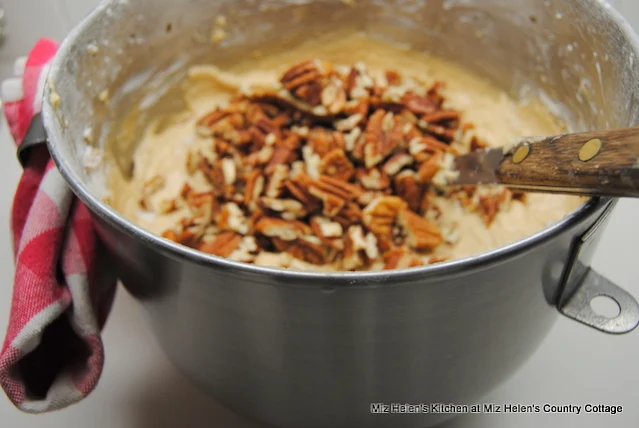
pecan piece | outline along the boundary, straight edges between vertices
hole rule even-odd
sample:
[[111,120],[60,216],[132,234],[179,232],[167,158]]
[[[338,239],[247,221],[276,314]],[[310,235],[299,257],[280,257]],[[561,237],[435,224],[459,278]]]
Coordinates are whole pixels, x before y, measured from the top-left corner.
[[456,129],[449,129],[442,126],[436,125],[429,125],[426,131],[434,136],[438,139],[447,143],[450,143],[455,140],[457,133]]
[[502,205],[509,204],[512,198],[512,193],[507,189],[500,189],[499,193],[484,195],[479,192],[479,199],[478,208],[482,219],[487,226],[490,226],[501,209]]
[[399,211],[398,218],[398,224],[404,231],[406,235],[406,243],[412,248],[419,251],[432,250],[441,244],[443,239],[441,232],[437,226],[429,222],[417,214],[406,208]]
[[438,108],[437,104],[433,100],[428,97],[420,96],[411,91],[407,91],[401,99],[401,103],[411,112],[417,115],[428,115],[434,113]]
[[374,168],[367,170],[364,168],[360,168],[357,172],[357,177],[362,186],[366,189],[373,190],[383,190],[389,188],[390,184],[390,181],[387,175],[383,172],[376,168]]
[[269,175],[275,172],[276,167],[295,161],[295,153],[299,147],[300,143],[300,137],[292,132],[285,140],[275,146],[274,152],[270,161],[265,169],[265,173]]
[[344,242],[344,248],[342,262],[342,266],[344,270],[354,270],[362,267],[379,257],[379,251],[377,245],[377,240],[374,235],[370,233],[365,236],[361,226],[356,225],[350,227],[347,232]]
[[345,228],[350,226],[361,222],[362,215],[362,211],[358,204],[354,202],[348,202],[337,215],[333,217],[333,220],[341,224]]
[[289,167],[286,165],[277,165],[274,170],[270,178],[266,191],[266,196],[272,198],[276,198],[280,196],[284,187],[286,180],[289,175]]
[[337,148],[326,154],[322,159],[319,166],[319,172],[324,175],[332,177],[339,180],[347,181],[351,179],[355,173],[355,168],[342,149]]
[[242,238],[239,234],[232,232],[224,232],[217,236],[217,237],[213,242],[200,244],[197,249],[200,251],[210,254],[222,257],[229,257],[239,246]]
[[278,199],[266,197],[260,198],[260,206],[265,209],[280,213],[285,220],[293,220],[297,218],[305,217],[307,214],[303,204],[296,200],[292,199]]
[[249,226],[248,221],[243,212],[235,202],[228,202],[222,208],[219,216],[218,225],[219,229],[224,231],[225,230],[235,231],[243,235],[247,234],[249,230]]
[[356,198],[361,193],[358,188],[344,181],[335,179],[324,175],[322,175],[319,180],[315,180],[308,182],[308,192],[323,202],[323,213],[325,216],[332,217],[338,214],[344,207],[346,203]]
[[273,238],[279,238],[285,241],[291,241],[311,234],[312,232],[311,228],[306,224],[298,221],[292,221],[269,217],[263,217],[256,223],[255,228],[258,233]]
[[210,164],[207,160],[201,163],[200,168],[203,173],[210,183],[214,193],[215,191],[216,196],[221,196],[224,192],[226,185],[226,179],[223,168],[221,160],[217,160],[214,164]]
[[427,153],[431,154],[441,152],[453,152],[452,148],[448,145],[430,136],[422,136],[424,137],[415,138],[409,141],[409,151],[411,155],[415,156],[421,153]]
[[301,173],[285,183],[285,187],[290,194],[304,205],[310,213],[318,210],[321,206],[321,201],[317,198],[308,192],[308,178],[305,174]]
[[317,59],[309,59],[293,66],[284,73],[280,81],[287,90],[292,91],[302,86],[313,82],[327,75],[331,69],[329,65]]
[[386,270],[403,269],[407,268],[420,266],[425,265],[423,261],[411,254],[405,249],[400,248],[396,248],[387,252],[383,255],[384,263],[385,263],[384,268]]
[[241,239],[239,246],[228,256],[231,260],[248,263],[253,262],[257,254],[255,254],[258,250],[258,246],[255,237],[251,236],[246,236]]
[[369,119],[365,134],[366,140],[364,150],[364,157],[366,168],[372,168],[381,162],[403,143],[403,135],[402,128],[404,124],[395,118],[392,112],[379,109]]
[[421,164],[418,171],[418,175],[421,182],[426,183],[430,183],[440,169],[440,164],[444,156],[439,152],[433,155],[426,161]]
[[406,153],[397,153],[387,160],[382,169],[383,172],[389,176],[394,176],[400,172],[404,168],[413,164],[414,158]]
[[484,149],[488,147],[488,146],[485,142],[481,141],[478,137],[474,136],[471,138],[470,145],[470,151],[475,151]]
[[393,229],[400,211],[405,209],[407,204],[401,198],[392,196],[383,196],[377,198],[366,207],[363,211],[362,219],[367,228],[377,236],[392,239]]
[[404,170],[395,177],[394,182],[395,193],[408,204],[408,207],[415,212],[419,212],[421,204],[423,190],[421,185],[417,179],[417,174],[411,170]]
[[443,122],[447,122],[456,121],[460,119],[460,112],[453,110],[441,110],[422,116],[421,120],[429,124],[438,124]]
[[345,149],[345,143],[343,134],[339,132],[333,132],[320,128],[314,128],[310,130],[308,137],[308,144],[316,154],[322,158],[335,149]]
[[209,113],[197,120],[196,125],[196,129],[198,134],[203,137],[208,137],[213,135],[213,131],[212,129],[215,124],[222,120],[230,114],[230,112],[223,110],[216,110]]
[[326,108],[329,114],[336,114],[340,112],[344,109],[347,100],[347,96],[345,90],[341,86],[341,82],[339,82],[339,85],[333,82],[325,87],[324,88],[321,93],[321,101],[322,105]]
[[252,153],[247,156],[244,160],[245,164],[253,167],[261,165],[265,165],[270,162],[274,154],[274,148],[271,146],[265,146],[258,151]]
[[200,218],[207,224],[215,220],[220,213],[221,208],[219,203],[212,192],[195,193],[191,192],[186,200],[187,205],[193,214],[194,218]]
[[327,218],[316,216],[309,221],[314,234],[325,244],[338,250],[343,250],[343,242],[342,238],[344,233],[344,228],[339,222],[333,221]]
[[264,189],[265,185],[265,179],[260,170],[253,170],[246,175],[245,179],[246,183],[244,193],[244,205],[249,207],[256,202],[261,195]]
[[285,251],[296,259],[302,260],[315,265],[322,265],[326,263],[328,256],[327,248],[319,242],[314,242],[313,237],[305,237],[294,241],[289,244],[284,251]]

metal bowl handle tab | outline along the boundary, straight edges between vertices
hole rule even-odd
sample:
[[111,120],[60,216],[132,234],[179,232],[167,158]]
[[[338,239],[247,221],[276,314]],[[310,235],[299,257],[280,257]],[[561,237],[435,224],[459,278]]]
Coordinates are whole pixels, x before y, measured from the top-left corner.
[[[602,234],[596,232],[605,225],[616,202],[615,200],[609,202],[600,218],[576,241],[563,281],[558,293],[557,306],[562,314],[572,319],[606,333],[613,334],[623,334],[634,330],[639,324],[639,304],[633,296],[591,268],[590,262],[598,240]],[[598,314],[592,309],[591,302],[600,295],[611,299],[618,305],[619,313],[615,318],[609,318]]]

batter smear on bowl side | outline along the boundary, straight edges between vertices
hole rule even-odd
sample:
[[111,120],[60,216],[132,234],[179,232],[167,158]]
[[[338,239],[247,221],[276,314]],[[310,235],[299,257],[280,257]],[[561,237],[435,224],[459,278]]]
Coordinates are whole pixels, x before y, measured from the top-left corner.
[[519,240],[557,221],[584,202],[581,198],[556,195],[514,193],[500,186],[444,187],[454,156],[487,147],[503,145],[522,135],[547,135],[561,133],[562,127],[548,112],[534,104],[523,105],[512,100],[489,83],[442,60],[356,35],[337,41],[305,44],[296,50],[261,59],[225,72],[209,65],[191,68],[186,93],[190,114],[158,132],[152,123],[137,150],[132,181],[112,173],[112,205],[134,222],[170,240],[207,253],[257,265],[303,270],[344,271],[396,269],[426,265],[475,254]]

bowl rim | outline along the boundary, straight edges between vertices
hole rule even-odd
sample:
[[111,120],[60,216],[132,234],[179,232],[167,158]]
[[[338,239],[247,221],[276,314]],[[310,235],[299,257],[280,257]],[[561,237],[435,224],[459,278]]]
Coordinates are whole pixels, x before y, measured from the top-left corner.
[[[47,146],[57,168],[73,192],[89,209],[92,213],[122,233],[132,236],[160,253],[173,259],[205,267],[220,269],[233,274],[245,274],[260,275],[283,282],[299,284],[336,283],[353,286],[414,282],[415,279],[432,279],[463,274],[482,269],[526,253],[585,221],[609,202],[609,199],[591,198],[561,219],[533,234],[509,244],[466,257],[426,266],[386,271],[340,272],[311,272],[259,266],[207,254],[168,240],[139,226],[96,197],[57,148],[61,142],[53,138],[48,139]],[[42,114],[47,135],[55,135],[57,116],[49,97],[58,75],[64,72],[64,64],[78,37],[84,33],[112,7],[121,4],[120,0],[104,0],[74,28],[62,42],[51,64],[43,98]],[[593,0],[604,15],[618,26],[635,52],[639,55],[639,37],[620,13],[611,6],[599,0]]]

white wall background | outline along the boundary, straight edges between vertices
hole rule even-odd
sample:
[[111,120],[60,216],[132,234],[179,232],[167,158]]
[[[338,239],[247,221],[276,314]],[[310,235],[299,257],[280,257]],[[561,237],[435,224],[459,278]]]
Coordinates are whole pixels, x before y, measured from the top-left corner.
[[0,5],[5,11],[5,28],[6,38],[4,44],[0,48],[0,79],[6,78],[11,72],[15,58],[28,52],[32,45],[41,37],[51,37],[59,40],[87,13],[97,4],[100,0],[0,0]]

